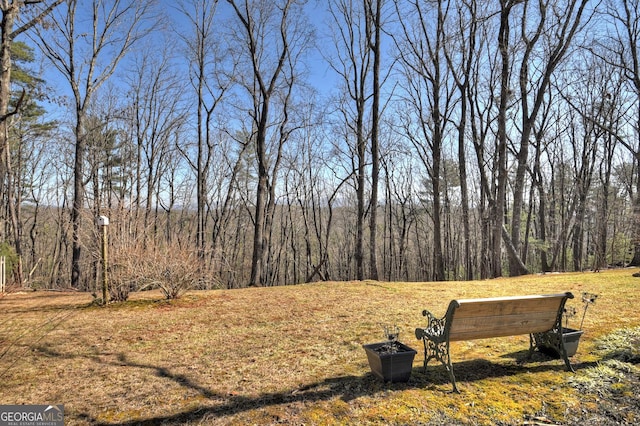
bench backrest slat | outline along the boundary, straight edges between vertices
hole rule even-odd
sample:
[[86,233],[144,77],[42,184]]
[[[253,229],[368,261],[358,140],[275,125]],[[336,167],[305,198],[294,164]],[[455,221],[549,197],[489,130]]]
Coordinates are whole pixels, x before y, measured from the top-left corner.
[[447,315],[450,326],[449,333],[449,341],[455,341],[479,339],[545,332],[550,330],[557,324],[559,312],[563,309],[567,298],[573,297],[570,293],[516,297],[509,297],[478,299],[469,299],[455,300],[450,303]]

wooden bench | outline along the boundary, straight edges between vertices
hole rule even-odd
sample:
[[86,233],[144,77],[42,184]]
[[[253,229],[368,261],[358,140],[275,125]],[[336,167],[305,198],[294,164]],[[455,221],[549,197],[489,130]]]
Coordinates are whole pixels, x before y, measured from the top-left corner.
[[425,309],[422,314],[428,318],[427,328],[419,328],[415,330],[416,338],[423,341],[425,353],[424,368],[431,359],[439,360],[446,367],[453,385],[453,391],[459,393],[455,379],[450,354],[450,342],[529,334],[530,338],[529,359],[537,346],[536,337],[547,342],[551,342],[559,348],[559,352],[569,371],[574,371],[567,356],[562,337],[562,318],[566,301],[573,298],[573,293],[568,292],[559,294],[452,300],[444,317],[439,319]]

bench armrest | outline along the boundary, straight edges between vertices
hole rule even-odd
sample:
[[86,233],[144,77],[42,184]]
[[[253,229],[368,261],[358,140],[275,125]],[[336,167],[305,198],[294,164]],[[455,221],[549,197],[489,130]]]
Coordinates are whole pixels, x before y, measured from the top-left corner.
[[446,316],[442,318],[438,318],[431,313],[427,310],[423,310],[422,315],[427,317],[427,328],[416,328],[415,331],[416,338],[419,340],[425,339],[430,340],[437,340],[441,339],[444,335],[445,330]]

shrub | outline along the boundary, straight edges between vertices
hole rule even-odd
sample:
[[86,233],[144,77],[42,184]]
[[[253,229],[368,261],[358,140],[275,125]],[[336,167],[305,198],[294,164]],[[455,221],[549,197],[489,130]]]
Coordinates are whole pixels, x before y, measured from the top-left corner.
[[167,299],[177,299],[190,289],[207,287],[211,288],[212,280],[207,278],[201,266],[201,262],[194,250],[172,245],[159,247],[155,246],[142,247],[138,244],[123,244],[113,246],[112,265],[109,269],[110,295],[113,301],[126,301],[130,292],[159,288]]

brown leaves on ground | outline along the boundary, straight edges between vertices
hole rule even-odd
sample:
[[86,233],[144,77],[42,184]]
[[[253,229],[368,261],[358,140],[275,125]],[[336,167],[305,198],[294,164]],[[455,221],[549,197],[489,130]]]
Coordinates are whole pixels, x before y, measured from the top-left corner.
[[[65,404],[66,424],[517,424],[547,421],[551,424],[577,424],[595,418],[603,424],[630,424],[639,419],[638,387],[623,373],[607,395],[589,390],[588,384],[576,385],[580,378],[587,380],[597,368],[613,368],[608,354],[596,344],[615,330],[627,330],[640,326],[640,317],[634,297],[640,284],[629,269],[597,273],[555,274],[485,281],[432,283],[332,282],[285,287],[189,292],[179,300],[167,301],[159,291],[133,293],[128,301],[104,308],[93,305],[89,294],[41,292],[10,294],[0,300],[0,401],[4,404]],[[422,368],[422,348],[413,336],[413,328],[424,325],[423,308],[442,316],[450,299],[548,293],[571,291],[577,296],[572,303],[579,305],[583,290],[601,295],[589,310],[584,325],[585,333],[573,361],[577,374],[566,373],[563,363],[536,353],[532,362],[521,363],[529,346],[528,336],[453,343],[451,351],[461,395],[452,394],[444,367],[432,362],[425,373]],[[384,384],[370,374],[362,344],[382,341],[382,324],[398,324],[401,341],[419,350],[408,384]]]

